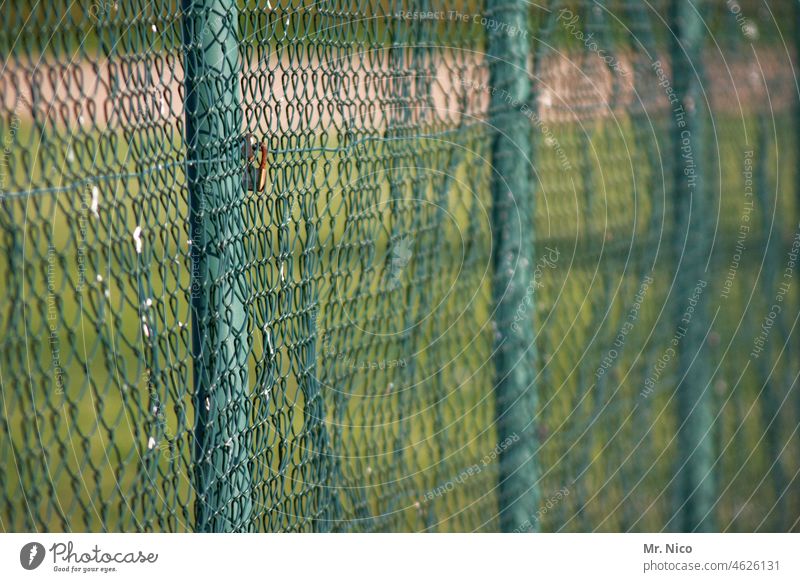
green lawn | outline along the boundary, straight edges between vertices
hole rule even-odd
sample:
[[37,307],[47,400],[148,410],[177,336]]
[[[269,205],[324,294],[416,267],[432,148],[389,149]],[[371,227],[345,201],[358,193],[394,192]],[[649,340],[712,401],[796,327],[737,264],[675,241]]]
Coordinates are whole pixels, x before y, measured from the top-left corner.
[[[308,529],[321,526],[314,513],[328,492],[317,483],[319,467],[332,467],[319,444],[324,431],[335,454],[342,530],[495,530],[497,465],[480,463],[495,447],[491,364],[489,199],[486,131],[476,126],[439,139],[375,140],[342,153],[340,136],[307,136],[300,152],[271,153],[268,191],[246,197],[251,343],[248,406],[256,529]],[[188,295],[190,284],[187,207],[179,140],[161,141],[151,134],[77,133],[72,144],[65,128],[48,134],[44,144],[29,124],[19,130],[21,149],[38,158],[14,157],[12,195],[2,197],[0,357],[4,412],[0,445],[0,526],[6,530],[191,530],[194,497],[189,484],[193,421]],[[530,315],[538,327],[542,498],[566,487],[570,494],[541,518],[543,529],[653,530],[663,527],[674,501],[663,487],[675,471],[674,362],[651,399],[639,400],[642,383],[675,330],[666,305],[674,265],[669,230],[660,232],[659,174],[645,153],[630,119],[620,125],[598,124],[588,151],[576,126],[558,126],[553,133],[568,151],[574,170],[562,170],[555,149],[538,143],[536,165],[540,178],[536,224],[539,246],[559,249],[556,269],[546,271]],[[759,405],[760,374],[751,367],[729,399],[763,306],[748,305],[750,289],[761,276],[753,257],[742,265],[731,297],[721,305],[718,274],[712,280],[713,306],[720,306],[718,361],[719,450],[732,446],[720,462],[720,516],[738,530],[757,526],[759,509],[777,499],[771,480],[758,484],[772,464]],[[738,222],[742,151],[727,145],[721,152],[723,204],[713,273],[724,273]],[[658,240],[664,245],[637,322],[604,381],[594,375],[629,312]],[[57,313],[56,338],[66,389],[57,394],[47,310]],[[326,416],[323,424],[314,417],[307,373],[318,375]],[[793,198],[782,194],[778,214],[784,234],[792,231]],[[796,439],[789,443],[780,463],[791,477],[798,457]],[[721,123],[725,144],[741,143],[733,122]],[[411,256],[395,273],[398,241],[410,246]],[[779,185],[788,190],[793,167],[781,161]],[[773,352],[783,390],[790,367]],[[790,152],[789,124],[780,129],[779,143]],[[791,495],[786,511],[796,516],[799,499]],[[794,416],[784,410],[782,440]],[[136,253],[135,228],[141,227],[142,253]],[[462,470],[477,464],[478,472],[462,479]],[[748,318],[745,331],[735,326],[742,314]],[[84,179],[95,176],[97,196]],[[627,145],[634,158],[618,159]]]

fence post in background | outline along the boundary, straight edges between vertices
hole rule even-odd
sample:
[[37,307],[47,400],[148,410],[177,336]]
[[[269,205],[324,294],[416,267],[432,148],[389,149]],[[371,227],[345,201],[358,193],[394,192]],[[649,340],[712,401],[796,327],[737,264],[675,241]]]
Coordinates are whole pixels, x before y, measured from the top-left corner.
[[525,531],[537,528],[535,515],[539,500],[538,485],[539,473],[536,457],[538,442],[535,429],[537,402],[535,387],[535,333],[533,327],[533,285],[534,259],[533,238],[532,128],[527,115],[531,86],[528,70],[529,42],[526,34],[530,4],[524,0],[488,0],[486,18],[504,25],[488,28],[488,48],[490,67],[490,121],[492,136],[492,217],[494,278],[492,284],[495,331],[495,393],[499,459],[499,523],[501,531]]
[[188,183],[190,212],[192,348],[194,368],[194,398],[195,418],[193,451],[196,531],[240,531],[249,525],[252,509],[252,487],[248,456],[248,354],[250,350],[245,309],[246,286],[240,269],[244,260],[242,234],[244,229],[240,205],[243,199],[242,160],[240,137],[242,116],[239,95],[238,13],[236,0],[183,0],[183,27],[185,58],[185,103]]
[[713,235],[713,207],[709,182],[703,175],[707,171],[707,117],[703,81],[703,50],[706,31],[703,16],[704,0],[673,0],[671,11],[671,24],[675,38],[672,49],[673,86],[678,102],[672,104],[674,135],[672,155],[674,161],[675,247],[678,263],[676,272],[675,297],[676,336],[678,357],[677,416],[677,442],[678,452],[676,509],[672,517],[673,524],[680,531],[713,531],[713,510],[716,500],[713,435],[714,419],[711,363],[706,338],[710,330],[709,301],[712,286],[707,268]]
[[[796,160],[794,179],[795,224],[800,225],[800,94],[795,94],[794,127],[794,150],[793,154]],[[800,74],[800,0],[794,1],[793,26],[790,30],[794,37],[794,53],[793,66],[795,78]],[[790,352],[797,363],[800,364],[800,354],[797,349],[798,330],[792,329],[791,335]],[[795,421],[800,423],[800,395],[796,395],[794,399],[795,407]],[[796,266],[796,276],[800,274],[800,260]],[[800,307],[795,300],[795,308]],[[795,387],[791,384],[790,390]]]

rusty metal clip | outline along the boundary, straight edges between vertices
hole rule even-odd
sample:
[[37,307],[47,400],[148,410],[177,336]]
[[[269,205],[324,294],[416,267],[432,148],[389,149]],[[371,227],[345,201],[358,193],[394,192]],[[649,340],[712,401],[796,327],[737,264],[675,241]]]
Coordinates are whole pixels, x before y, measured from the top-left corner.
[[[267,144],[263,142],[258,142],[253,134],[246,134],[244,140],[243,147],[243,154],[246,159],[247,164],[243,179],[243,185],[246,190],[255,192],[259,192],[263,191],[266,185],[267,173]],[[256,163],[256,150],[260,150],[260,160]]]

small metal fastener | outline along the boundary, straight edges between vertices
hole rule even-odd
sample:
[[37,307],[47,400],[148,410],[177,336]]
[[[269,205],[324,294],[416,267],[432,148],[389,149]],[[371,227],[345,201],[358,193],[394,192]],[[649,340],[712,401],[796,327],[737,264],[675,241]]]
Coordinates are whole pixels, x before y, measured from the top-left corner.
[[[263,142],[259,143],[252,134],[246,134],[243,145],[243,155],[245,156],[247,165],[243,179],[243,184],[246,190],[257,192],[263,191],[266,185],[267,173],[267,155],[268,151],[267,144]],[[256,163],[256,149],[260,150],[260,160]]]

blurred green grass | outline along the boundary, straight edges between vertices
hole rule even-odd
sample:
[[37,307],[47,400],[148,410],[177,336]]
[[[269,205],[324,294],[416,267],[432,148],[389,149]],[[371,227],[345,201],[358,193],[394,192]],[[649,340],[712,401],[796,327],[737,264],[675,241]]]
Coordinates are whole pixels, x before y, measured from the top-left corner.
[[[337,351],[316,360],[329,414],[327,429],[341,457],[341,501],[350,517],[367,514],[374,518],[349,524],[355,529],[491,529],[496,510],[494,465],[428,504],[420,499],[484,457],[494,446],[489,292],[487,203],[488,171],[478,160],[486,146],[484,130],[474,127],[464,137],[476,150],[453,162],[455,180],[448,181],[446,218],[432,206],[388,205],[391,196],[443,199],[431,177],[393,180],[402,187],[393,193],[386,175],[375,175],[376,162],[390,151],[355,152],[342,167],[335,137],[301,155],[272,153],[269,192],[249,197],[256,214],[249,237],[266,253],[254,259],[250,273],[276,301],[271,395],[253,436],[283,455],[261,452],[254,466],[264,474],[258,499],[260,524],[276,529],[312,527],[293,514],[313,497],[314,484],[298,469],[310,459],[305,396],[298,387],[298,314],[292,315],[293,297],[279,282],[282,267],[293,292],[299,289],[305,274],[300,253],[309,232],[299,204],[277,225],[273,199],[291,199],[302,190],[313,193],[319,264],[314,276],[319,300],[317,350],[326,336]],[[66,134],[48,143],[29,125],[21,127],[19,141],[41,158],[13,167],[13,183],[40,192],[2,199],[3,231],[0,277],[5,281],[0,322],[5,436],[0,448],[4,488],[0,526],[5,529],[87,530],[190,529],[193,497],[187,476],[191,466],[189,434],[194,418],[190,400],[188,220],[179,143],[159,145],[162,156],[149,174],[141,172],[150,144],[116,135],[79,134],[75,145]],[[669,403],[670,374],[661,379],[662,391],[630,417],[644,378],[673,330],[663,312],[671,273],[670,231],[652,231],[658,193],[646,189],[660,179],[648,163],[618,163],[612,155],[625,143],[638,143],[633,121],[617,127],[603,126],[591,137],[600,157],[560,172],[557,152],[539,143],[536,163],[541,175],[536,222],[540,246],[557,246],[564,256],[538,293],[536,319],[541,374],[543,494],[568,486],[574,493],[544,519],[545,530],[578,515],[572,526],[660,528],[673,500],[661,492],[673,469],[675,416]],[[767,473],[771,459],[758,438],[765,428],[759,417],[734,408],[756,402],[760,378],[750,369],[736,398],[721,402],[720,444],[726,435],[754,453],[741,474],[742,457],[725,456],[721,462],[724,476],[737,475],[720,502],[720,516],[756,524],[759,514],[741,510],[751,490],[746,482]],[[604,391],[593,390],[593,373],[626,315],[646,267],[647,247],[664,237],[665,250],[655,274],[658,279]],[[720,272],[727,261],[740,212],[741,136],[734,120],[725,120],[731,134],[721,137]],[[745,262],[719,328],[722,345],[732,341],[736,351],[719,361],[730,379],[748,342],[729,314],[748,315],[748,289],[759,281],[758,263]],[[394,292],[384,288],[392,243],[406,229],[416,237],[410,277]],[[51,299],[59,315],[58,334],[67,388],[63,395],[55,394],[47,315]],[[400,314],[436,307],[434,316],[410,335],[373,335],[398,325],[394,302],[406,302]],[[402,154],[436,169],[452,146],[418,138]],[[254,331],[250,380],[267,376],[263,337]],[[784,242],[796,215],[792,196],[780,195],[778,217]],[[556,134],[578,159],[581,131],[565,124]],[[407,357],[407,366],[361,372],[347,363],[390,361]],[[142,335],[142,300],[154,301],[150,345]],[[156,387],[164,416],[152,415],[148,381]],[[792,184],[792,167],[782,161],[774,184]],[[136,226],[143,227],[144,254],[137,258],[132,237]],[[779,142],[791,151],[790,123],[780,125]],[[307,170],[301,184],[282,171],[293,166]],[[87,175],[100,191],[95,217]],[[81,286],[78,248],[84,244],[86,265]],[[760,500],[776,498],[765,486],[758,489]],[[283,259],[275,252],[289,241],[290,254]],[[347,320],[351,306],[361,309],[355,322]],[[429,347],[412,358],[405,351]],[[632,239],[636,246],[630,262],[627,253]]]

